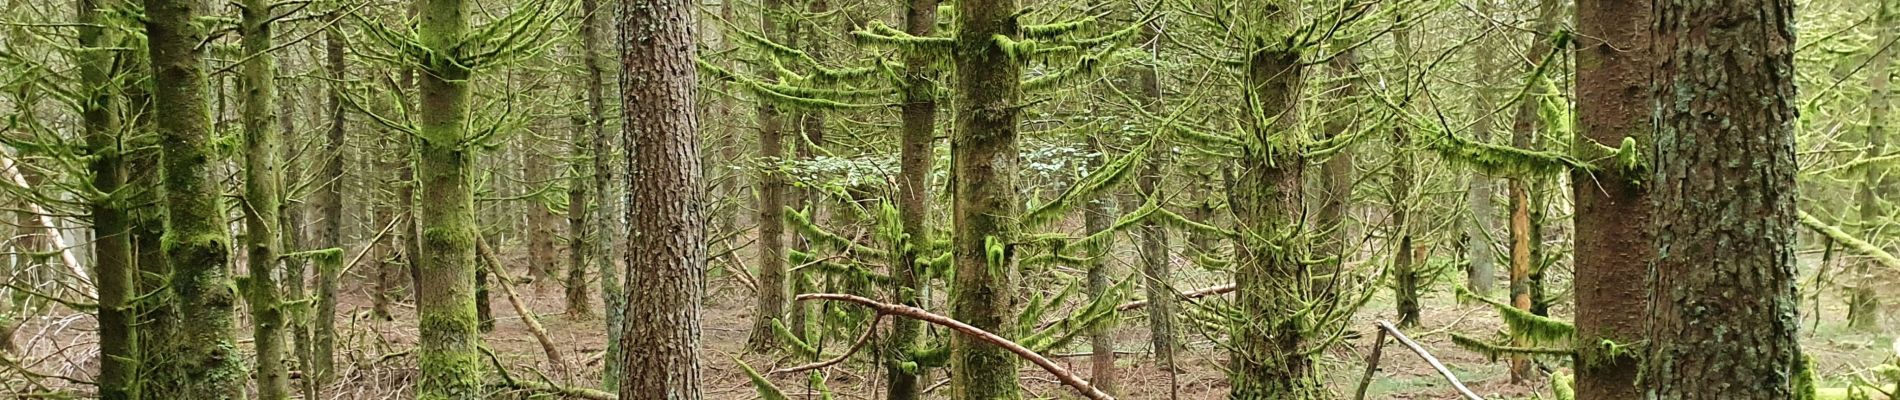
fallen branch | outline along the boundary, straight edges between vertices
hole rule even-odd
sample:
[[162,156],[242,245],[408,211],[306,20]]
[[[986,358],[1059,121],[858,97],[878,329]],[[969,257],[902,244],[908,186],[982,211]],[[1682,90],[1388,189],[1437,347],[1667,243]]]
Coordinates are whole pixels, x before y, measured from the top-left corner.
[[1484,400],[1484,398],[1474,393],[1461,382],[1449,369],[1422,347],[1413,341],[1388,322],[1382,320],[1377,322],[1378,327],[1389,333],[1397,340],[1422,358],[1451,383],[1451,385],[1468,399],[1473,400]]
[[[86,271],[86,267],[80,264],[73,248],[68,246],[67,242],[62,234],[56,217],[50,214],[37,202],[26,201],[29,211],[36,216],[52,243],[62,262],[79,281],[82,285],[81,292],[92,298],[97,298],[97,291],[92,278]],[[0,151],[0,170],[4,170],[13,184],[26,191],[35,190],[12,158]]]
[[510,388],[527,391],[557,395],[564,397],[591,400],[619,400],[616,394],[594,389],[560,386],[547,383],[524,381],[507,382]]
[[477,250],[491,272],[497,275],[499,282],[515,312],[521,317],[527,328],[540,344],[550,361],[555,367],[557,373],[565,376],[570,369],[557,347],[532,312],[521,300],[514,289],[511,280],[490,248],[484,240],[477,240]]
[[885,303],[854,295],[816,293],[818,294],[801,294],[796,297],[796,301],[817,300],[829,300],[853,303],[872,308],[880,313],[906,317],[945,327],[971,337],[1003,348],[1035,364],[1053,375],[1064,384],[1073,388],[1085,397],[1094,400],[1114,400],[1112,396],[1094,387],[1089,383],[1041,355],[1003,337],[945,316],[938,315],[919,308],[897,304]]
[[[1218,295],[1233,292],[1238,287],[1232,283],[1227,285],[1215,286],[1179,293],[1177,297],[1185,299],[1198,299],[1204,297]],[[1124,303],[1117,306],[1117,311],[1127,311],[1144,307],[1148,305],[1149,299],[1143,299]]]
[[1880,248],[1843,231],[1837,227],[1824,223],[1817,218],[1803,211],[1797,211],[1800,223],[1815,231],[1843,244],[1854,252],[1870,257],[1881,264],[1889,268],[1900,269],[1900,259]]
[[880,312],[873,319],[866,330],[853,344],[846,352],[830,359],[783,369],[776,369],[768,372],[767,375],[804,372],[832,366],[842,362],[854,354],[866,344],[876,331],[878,323],[880,323],[885,314]]

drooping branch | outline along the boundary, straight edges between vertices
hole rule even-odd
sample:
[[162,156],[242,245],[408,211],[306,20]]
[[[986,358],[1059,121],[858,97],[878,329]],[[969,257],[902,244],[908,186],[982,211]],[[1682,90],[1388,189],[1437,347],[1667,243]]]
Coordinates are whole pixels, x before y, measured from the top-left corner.
[[864,333],[860,335],[844,353],[830,359],[791,367],[773,370],[767,373],[769,375],[804,372],[827,367],[843,362],[867,344],[876,331],[876,327],[885,315],[880,312],[873,319]]
[[1871,258],[1889,268],[1900,269],[1900,260],[1879,247],[1851,235],[1837,227],[1827,224],[1815,217],[1803,211],[1798,211],[1797,215],[1801,224],[1835,241],[1842,243],[1855,252]]
[[1033,363],[1055,376],[1058,380],[1076,390],[1085,397],[1094,400],[1113,400],[1114,398],[1047,358],[1021,345],[990,332],[974,327],[962,322],[915,307],[881,302],[858,296],[842,294],[813,293],[796,296],[798,301],[817,300],[827,300],[849,302],[872,308],[880,313],[910,318],[945,327],[960,333],[1005,349]]

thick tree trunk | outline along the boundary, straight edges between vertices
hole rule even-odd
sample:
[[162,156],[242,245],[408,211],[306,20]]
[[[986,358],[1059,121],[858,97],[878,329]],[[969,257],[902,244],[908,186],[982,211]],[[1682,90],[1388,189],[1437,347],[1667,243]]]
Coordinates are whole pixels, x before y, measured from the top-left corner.
[[145,23],[156,89],[154,123],[159,134],[162,156],[160,162],[167,233],[160,248],[172,271],[169,282],[174,322],[161,356],[150,360],[157,364],[149,377],[154,386],[145,397],[157,399],[226,399],[238,396],[246,376],[242,355],[238,355],[234,329],[234,308],[237,298],[229,272],[231,238],[223,221],[221,191],[212,174],[215,153],[212,149],[211,119],[206,96],[204,26],[198,22],[203,5],[197,0],[145,0]]
[[[924,251],[931,242],[931,228],[925,225],[929,219],[929,177],[933,168],[937,98],[933,60],[919,53],[907,56],[902,95],[898,207],[905,240],[897,244],[893,266],[895,303],[921,308],[920,292],[927,284],[924,280]],[[913,361],[911,355],[918,343],[921,322],[905,318],[894,319],[887,357],[891,360],[886,371],[888,383],[887,400],[914,400],[920,397],[919,375],[924,371],[905,371],[903,362]],[[924,37],[934,35],[938,9],[938,0],[908,0],[905,16],[905,32],[915,36]]]
[[[98,310],[100,369],[96,382],[101,400],[132,400],[138,398],[137,374],[139,338],[135,330],[136,309],[130,301],[136,297],[137,274],[131,239],[130,218],[126,210],[127,199],[118,195],[126,183],[124,149],[119,145],[121,124],[119,114],[124,104],[111,89],[115,71],[111,68],[116,57],[102,51],[87,51],[78,65],[83,88],[82,124],[88,151],[93,157],[89,165],[94,190],[115,196],[94,200],[90,205],[93,231],[94,273],[98,294]],[[78,43],[82,48],[93,49],[116,45],[116,30],[106,29],[102,10],[116,2],[101,0],[77,0]]]
[[280,144],[279,132],[275,125],[275,58],[269,53],[273,46],[271,2],[267,0],[244,0],[242,6],[241,34],[244,59],[240,78],[243,104],[242,116],[245,148],[244,186],[245,244],[248,254],[249,288],[248,301],[251,311],[256,362],[253,373],[257,382],[257,399],[280,400],[290,398],[285,339],[286,316],[282,309],[276,275],[281,247],[282,228],[279,224],[282,210]]
[[[957,2],[958,29],[955,46],[957,119],[951,142],[953,189],[953,261],[956,275],[951,286],[951,318],[1010,339],[1016,335],[1014,323],[1017,308],[1016,291],[1012,280],[1018,207],[1016,185],[1021,68],[992,37],[1020,38],[1017,0],[965,0]],[[959,399],[1012,399],[1020,397],[1017,380],[1017,359],[1004,348],[957,334],[950,339],[951,397]]]
[[1656,134],[1650,179],[1655,258],[1651,264],[1649,284],[1648,349],[1641,380],[1647,397],[1660,400],[1713,398],[1712,389],[1718,389],[1721,397],[1736,399],[1798,399],[1796,383],[1806,371],[1797,338],[1798,318],[1795,270],[1795,117],[1793,2],[1786,0],[1667,0],[1657,3],[1650,90],[1655,99]]
[[[1576,373],[1576,393],[1579,400],[1639,399],[1642,393],[1636,385],[1639,362],[1634,355],[1594,346],[1607,340],[1624,346],[1642,342],[1642,312],[1647,308],[1642,283],[1652,256],[1647,192],[1630,170],[1612,168],[1594,172],[1573,171],[1571,179],[1575,204],[1575,281],[1577,342],[1588,345],[1580,349]],[[1628,137],[1646,145],[1652,141],[1648,89],[1650,13],[1655,0],[1594,0],[1577,2],[1576,24],[1579,39],[1577,51],[1577,111],[1581,139],[1616,148]]]
[[[759,146],[760,162],[765,165],[758,171],[757,184],[758,239],[757,304],[747,348],[755,352],[770,352],[778,347],[777,333],[772,328],[773,321],[784,317],[788,299],[784,223],[787,185],[786,178],[775,166],[784,161],[783,124],[784,118],[770,102],[760,102],[757,111],[760,129]],[[783,0],[765,0],[761,32],[768,37],[778,32],[778,13],[783,12]],[[772,68],[763,68],[758,72],[763,80],[775,80],[776,74]]]
[[1297,131],[1305,70],[1299,51],[1279,44],[1298,27],[1297,3],[1274,2],[1251,11],[1243,26],[1251,46],[1242,82],[1246,84],[1244,113],[1250,122],[1248,140],[1228,189],[1230,206],[1241,234],[1235,250],[1235,303],[1243,318],[1232,325],[1229,368],[1232,385],[1229,399],[1307,399],[1323,397],[1326,389],[1318,377],[1316,356],[1307,350],[1306,331],[1308,314],[1300,312],[1307,307],[1311,272],[1305,262],[1308,245],[1303,223],[1303,181],[1306,140]]
[[622,348],[639,350],[623,352],[624,372],[619,393],[621,399],[661,399],[694,400],[701,398],[699,360],[700,327],[699,312],[704,283],[706,240],[702,206],[705,198],[695,112],[696,72],[693,60],[695,50],[693,4],[686,0],[629,0],[623,4],[619,18],[623,131],[626,143],[639,143],[641,150],[626,153],[629,189],[627,273],[629,286]]
[[[446,60],[422,60],[418,75],[421,100],[416,170],[419,180],[420,199],[428,206],[419,208],[420,243],[417,309],[420,326],[419,354],[421,374],[418,397],[425,400],[475,399],[485,395],[476,300],[474,240],[478,240],[471,183],[475,172],[474,161],[478,147],[468,142],[469,88],[470,69],[464,65]],[[453,49],[467,38],[468,8],[463,0],[421,0],[419,39],[422,46],[436,54],[457,54]]]

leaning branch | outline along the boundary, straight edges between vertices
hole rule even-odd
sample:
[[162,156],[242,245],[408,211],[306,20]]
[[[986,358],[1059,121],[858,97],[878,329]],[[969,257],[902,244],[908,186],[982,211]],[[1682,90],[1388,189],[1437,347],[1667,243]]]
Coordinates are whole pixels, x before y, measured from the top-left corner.
[[1484,398],[1476,394],[1469,389],[1443,364],[1422,347],[1410,339],[1387,321],[1378,321],[1377,325],[1426,361],[1445,378],[1456,389],[1469,400],[1484,400]]
[[870,307],[880,313],[906,317],[942,326],[987,343],[1001,347],[1035,364],[1053,375],[1064,384],[1073,388],[1087,398],[1094,400],[1114,400],[1112,396],[1094,387],[1089,383],[1047,358],[1016,343],[995,334],[959,321],[915,307],[881,302],[858,296],[841,294],[819,294],[799,294],[795,300],[801,301],[812,300],[828,300],[848,302]]
[[1855,252],[1872,258],[1876,261],[1889,268],[1900,269],[1900,260],[1879,247],[1851,235],[1837,227],[1824,223],[1817,218],[1803,211],[1797,211],[1800,223],[1834,241],[1842,243]]
[[[1185,299],[1196,299],[1233,292],[1238,286],[1231,284],[1215,286],[1180,293],[1178,297]],[[1144,299],[1124,303],[1117,306],[1117,311],[1127,311],[1140,308],[1147,306],[1150,300]]]
[[557,369],[558,374],[566,374],[569,370],[568,365],[562,356],[559,350],[532,312],[522,301],[514,289],[509,277],[499,261],[485,241],[477,240],[477,249],[490,271],[498,276],[497,282],[499,282],[515,312],[521,317],[527,328],[540,344],[550,361]]

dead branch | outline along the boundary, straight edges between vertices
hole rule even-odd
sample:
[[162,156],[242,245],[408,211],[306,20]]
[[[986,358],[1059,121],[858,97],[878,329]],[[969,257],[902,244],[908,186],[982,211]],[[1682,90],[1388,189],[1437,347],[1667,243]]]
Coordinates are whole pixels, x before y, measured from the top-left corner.
[[1062,383],[1073,388],[1085,397],[1094,400],[1114,400],[1112,396],[1094,387],[1088,382],[1039,354],[1005,338],[948,317],[932,313],[922,309],[898,304],[885,303],[854,295],[817,293],[797,295],[796,301],[817,300],[833,300],[859,304],[873,309],[880,313],[906,317],[945,327],[971,337],[1003,348],[1035,364],[1058,378]]
[[[1185,299],[1198,299],[1204,297],[1218,295],[1233,292],[1237,287],[1233,284],[1226,284],[1228,285],[1215,286],[1179,293],[1178,297]],[[1117,311],[1127,311],[1147,306],[1149,302],[1148,298],[1124,303],[1117,306]]]
[[499,282],[515,312],[519,315],[532,335],[537,339],[550,361],[556,367],[556,372],[562,375],[567,375],[568,365],[562,356],[559,350],[538,320],[519,297],[514,289],[510,278],[493,252],[484,240],[477,240],[477,251],[486,262],[487,266],[492,273],[496,274]]
[[1468,388],[1443,364],[1422,347],[1413,341],[1388,322],[1382,320],[1377,322],[1378,327],[1389,333],[1397,340],[1425,360],[1445,378],[1463,395],[1469,400],[1484,400],[1484,398],[1474,393]]

